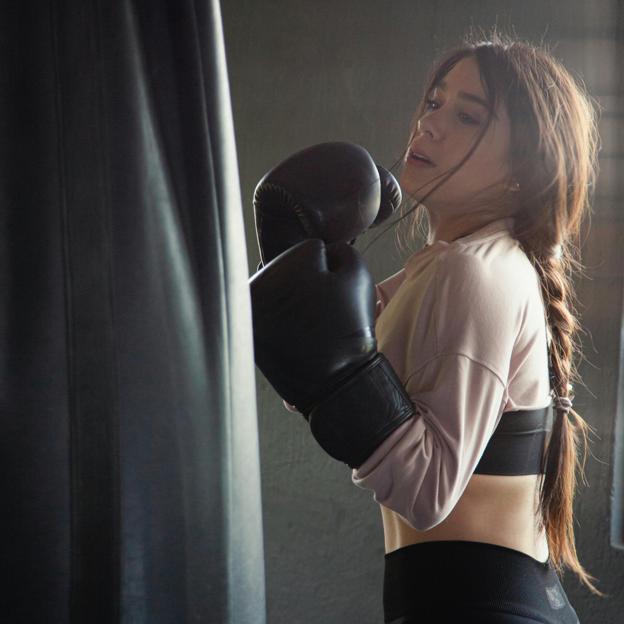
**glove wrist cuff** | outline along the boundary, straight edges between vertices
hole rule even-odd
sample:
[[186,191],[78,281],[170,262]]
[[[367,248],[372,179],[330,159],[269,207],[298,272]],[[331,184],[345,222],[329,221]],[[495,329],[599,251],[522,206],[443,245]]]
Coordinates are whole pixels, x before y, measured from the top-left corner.
[[397,428],[415,414],[414,406],[391,365],[382,353],[378,353],[365,366],[359,369],[320,403],[311,408],[305,416],[309,422],[312,433],[322,448],[331,456],[346,463],[352,468],[358,468],[385,439]]

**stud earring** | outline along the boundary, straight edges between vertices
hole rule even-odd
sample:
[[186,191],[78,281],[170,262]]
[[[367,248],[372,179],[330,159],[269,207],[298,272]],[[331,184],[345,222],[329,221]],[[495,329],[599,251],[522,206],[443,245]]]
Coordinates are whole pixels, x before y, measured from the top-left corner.
[[511,186],[509,190],[513,192],[516,192],[520,190],[520,186],[519,182],[515,181]]

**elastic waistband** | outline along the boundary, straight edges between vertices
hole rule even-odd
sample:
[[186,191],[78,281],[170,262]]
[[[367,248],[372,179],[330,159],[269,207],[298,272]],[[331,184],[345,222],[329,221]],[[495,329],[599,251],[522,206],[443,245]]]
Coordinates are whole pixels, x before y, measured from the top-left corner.
[[552,569],[550,556],[546,562],[542,562],[521,551],[500,545],[491,543],[463,540],[437,540],[408,545],[385,554],[386,563],[395,560],[410,560],[416,556],[421,562],[423,557],[440,557],[445,550],[451,550],[456,555],[464,554],[470,558],[483,555],[487,557],[488,553],[493,556],[512,558],[541,570]]

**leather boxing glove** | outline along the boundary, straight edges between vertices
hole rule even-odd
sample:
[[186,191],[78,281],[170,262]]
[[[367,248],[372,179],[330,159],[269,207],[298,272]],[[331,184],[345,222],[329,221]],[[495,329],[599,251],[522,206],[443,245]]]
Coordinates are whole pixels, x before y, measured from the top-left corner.
[[402,199],[402,193],[398,182],[391,172],[380,165],[377,166],[380,178],[381,192],[381,197],[379,211],[377,216],[370,228],[373,228],[378,226],[392,215],[397,210],[401,203]]
[[305,239],[320,238],[327,243],[340,242],[355,242],[356,238],[370,227],[377,226],[391,215],[401,203],[400,186],[392,174],[383,167],[376,165],[366,150],[358,145],[342,142],[331,142],[312,146],[294,154],[275,167],[262,178],[255,189],[253,203],[257,238],[261,259],[258,270],[288,248]]
[[389,434],[414,414],[413,405],[387,359],[378,351],[374,332],[375,312],[375,296],[374,283],[359,253],[345,242],[327,246],[320,239],[309,239],[299,243],[281,254],[250,279],[255,355],[256,364],[280,396],[299,410],[308,420],[313,435],[328,454],[354,468],[360,466]]

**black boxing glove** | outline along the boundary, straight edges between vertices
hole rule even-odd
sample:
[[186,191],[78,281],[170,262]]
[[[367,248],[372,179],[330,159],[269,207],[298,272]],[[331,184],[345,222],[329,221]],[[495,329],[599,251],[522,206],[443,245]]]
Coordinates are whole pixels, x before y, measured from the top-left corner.
[[401,201],[400,186],[392,174],[384,168],[376,165],[366,150],[354,143],[332,142],[312,146],[294,154],[267,173],[260,181],[255,189],[253,203],[257,238],[261,259],[258,270],[282,252],[301,241],[310,238],[320,238],[327,243],[342,242],[354,243],[357,237],[369,228],[379,225],[397,209]]
[[398,208],[402,200],[402,195],[400,186],[393,174],[389,171],[380,165],[377,166],[380,178],[381,190],[381,197],[379,211],[377,216],[371,227],[376,227],[390,217]]
[[281,254],[250,279],[255,360],[262,373],[285,401],[296,406],[308,421],[313,435],[328,454],[354,468],[359,467],[392,431],[414,415],[414,406],[388,360],[378,351],[374,332],[375,314],[375,296],[374,283],[359,253],[345,242],[326,246],[320,239],[309,239],[301,242]]

